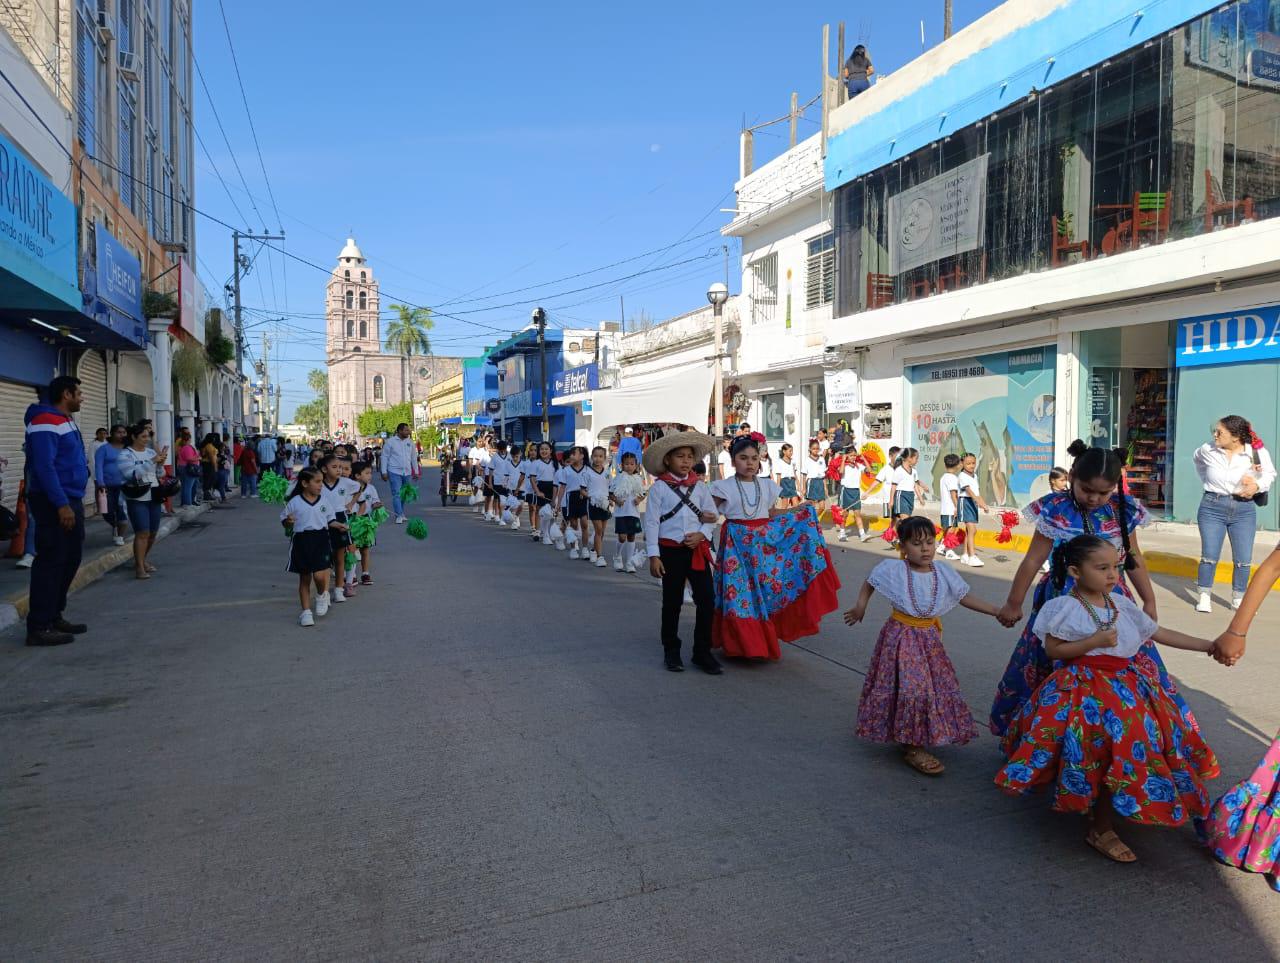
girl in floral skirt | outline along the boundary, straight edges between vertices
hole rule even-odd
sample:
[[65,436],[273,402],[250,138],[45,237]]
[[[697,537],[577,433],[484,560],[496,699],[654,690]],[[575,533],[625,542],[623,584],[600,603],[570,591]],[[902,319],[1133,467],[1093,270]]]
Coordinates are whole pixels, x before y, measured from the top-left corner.
[[997,610],[993,604],[969,595],[969,586],[952,568],[934,563],[938,534],[930,519],[914,516],[902,520],[897,529],[901,559],[879,562],[863,585],[855,606],[845,613],[845,623],[855,625],[862,621],[873,592],[879,590],[894,607],[890,618],[880,631],[859,704],[855,734],[870,741],[900,744],[906,764],[928,776],[941,775],[945,766],[925,748],[966,743],[977,736],[977,728],[961,692],[952,663],[943,648],[940,617],[959,605],[995,617]]
[[[1270,886],[1280,893],[1280,735],[1280,731],[1249,778],[1239,783],[1214,804],[1205,829],[1207,841],[1219,861],[1247,872],[1262,873]],[[1233,665],[1244,655],[1248,630],[1260,605],[1280,576],[1280,547],[1259,565],[1227,630],[1215,640],[1214,657],[1224,665]]]
[[1108,858],[1127,864],[1137,859],[1114,831],[1115,814],[1149,825],[1175,826],[1208,813],[1208,799],[1202,780],[1218,775],[1217,759],[1162,686],[1150,662],[1134,658],[1149,638],[1174,648],[1209,652],[1213,644],[1160,626],[1130,599],[1114,593],[1123,565],[1114,546],[1098,536],[1084,534],[1055,549],[1051,576],[1060,591],[1069,576],[1075,582],[1070,592],[1045,602],[1033,625],[1050,659],[1061,662],[1016,714],[1003,740],[1008,762],[994,779],[999,788],[1013,795],[1052,788],[1054,810],[1089,815],[1086,843]]

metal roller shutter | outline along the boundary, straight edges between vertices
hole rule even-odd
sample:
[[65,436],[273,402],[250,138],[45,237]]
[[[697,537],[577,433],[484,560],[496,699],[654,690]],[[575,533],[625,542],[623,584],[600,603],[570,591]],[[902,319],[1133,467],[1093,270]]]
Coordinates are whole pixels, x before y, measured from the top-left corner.
[[0,493],[0,503],[11,509],[15,507],[20,483],[23,478],[25,459],[23,451],[24,431],[24,416],[27,408],[38,399],[37,390],[32,386],[0,380],[0,456],[8,460],[3,477],[3,489]]
[[[88,458],[97,427],[109,427],[110,406],[107,397],[107,374],[103,356],[95,351],[87,351],[79,360],[76,376],[81,381],[82,407],[75,419],[79,427]],[[95,504],[94,486],[88,485],[83,502],[88,506]]]

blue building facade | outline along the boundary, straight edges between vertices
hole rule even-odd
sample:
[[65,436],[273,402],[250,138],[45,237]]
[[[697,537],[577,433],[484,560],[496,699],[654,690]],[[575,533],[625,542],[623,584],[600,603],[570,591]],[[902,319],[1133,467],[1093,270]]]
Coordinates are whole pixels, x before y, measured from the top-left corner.
[[538,336],[535,330],[526,330],[490,350],[488,357],[496,365],[502,408],[493,421],[510,441],[520,442],[549,440],[560,448],[573,444],[575,437],[575,409],[551,404],[547,410],[549,437],[544,437],[542,427],[544,400],[543,390],[544,380],[549,394],[554,398],[556,378],[565,370],[563,330],[548,328],[545,333],[546,378],[543,377]]

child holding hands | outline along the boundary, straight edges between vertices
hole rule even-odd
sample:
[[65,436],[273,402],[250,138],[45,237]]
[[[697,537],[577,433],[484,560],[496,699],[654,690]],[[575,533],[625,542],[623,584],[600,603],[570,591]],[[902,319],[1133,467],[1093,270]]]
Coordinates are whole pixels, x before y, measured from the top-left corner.
[[906,764],[927,776],[942,775],[944,766],[928,749],[946,745],[963,745],[977,736],[977,728],[960,689],[953,665],[943,647],[940,617],[958,605],[994,617],[999,607],[970,595],[968,585],[951,567],[936,564],[937,532],[930,519],[914,516],[901,520],[897,527],[900,559],[882,561],[871,571],[854,607],[845,613],[845,622],[851,626],[862,622],[872,595],[877,589],[884,594],[894,609],[878,636],[858,708],[856,735],[875,742],[900,744]]

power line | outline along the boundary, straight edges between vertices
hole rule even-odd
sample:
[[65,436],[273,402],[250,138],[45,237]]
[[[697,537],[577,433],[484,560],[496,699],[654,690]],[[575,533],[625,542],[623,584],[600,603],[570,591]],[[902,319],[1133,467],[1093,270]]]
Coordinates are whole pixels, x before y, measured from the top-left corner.
[[247,183],[218,112],[211,93],[199,64],[193,53],[192,58],[201,87],[204,92],[233,164],[248,197],[252,208],[265,227],[265,219],[262,215],[253,196],[248,190]]
[[198,130],[193,121],[192,129],[200,146],[213,167],[213,171],[237,214],[241,219],[244,225],[249,225],[249,221],[235,200],[228,186]]

